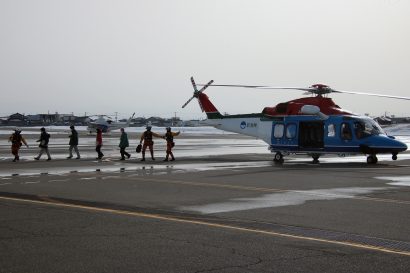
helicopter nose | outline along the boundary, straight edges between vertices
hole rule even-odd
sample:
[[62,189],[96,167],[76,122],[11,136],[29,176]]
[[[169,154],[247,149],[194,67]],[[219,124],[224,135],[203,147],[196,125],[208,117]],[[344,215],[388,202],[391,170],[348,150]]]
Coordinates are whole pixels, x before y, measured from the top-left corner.
[[401,151],[402,152],[407,150],[408,148],[406,144],[402,143],[400,144],[402,144]]
[[391,141],[394,143],[392,143],[395,148],[396,151],[397,149],[397,152],[401,152],[406,151],[408,147],[407,146],[406,144],[398,140],[395,139]]

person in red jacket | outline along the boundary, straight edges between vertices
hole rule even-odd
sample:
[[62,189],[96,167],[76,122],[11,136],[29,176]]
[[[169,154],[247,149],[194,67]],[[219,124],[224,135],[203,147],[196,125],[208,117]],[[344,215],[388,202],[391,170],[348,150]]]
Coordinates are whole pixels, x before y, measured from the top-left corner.
[[98,153],[98,157],[95,159],[103,159],[101,158],[105,155],[101,152],[101,148],[103,144],[102,137],[102,130],[98,128],[97,130],[96,143],[96,152]]

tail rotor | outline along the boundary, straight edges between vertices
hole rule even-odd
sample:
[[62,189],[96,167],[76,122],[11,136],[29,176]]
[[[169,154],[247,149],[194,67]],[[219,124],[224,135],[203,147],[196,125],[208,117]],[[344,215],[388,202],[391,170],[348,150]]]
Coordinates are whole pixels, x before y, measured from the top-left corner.
[[191,81],[194,91],[193,96],[181,107],[184,108],[195,98],[198,98],[201,93],[215,81],[212,80],[205,85],[199,90],[198,91],[197,86],[193,78],[194,77],[191,77]]

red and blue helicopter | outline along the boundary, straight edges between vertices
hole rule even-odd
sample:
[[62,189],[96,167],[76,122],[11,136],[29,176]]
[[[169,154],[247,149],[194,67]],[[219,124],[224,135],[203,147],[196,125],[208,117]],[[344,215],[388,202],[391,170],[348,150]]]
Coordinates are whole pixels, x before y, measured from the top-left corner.
[[[212,80],[206,84],[196,84],[192,76],[191,80],[194,90],[193,96],[181,107],[183,108],[196,97],[202,110],[207,116],[207,123],[219,129],[255,137],[261,139],[269,145],[269,150],[275,154],[273,160],[278,163],[284,163],[284,156],[292,154],[306,154],[312,157],[314,163],[318,163],[321,155],[326,154],[335,154],[342,156],[357,154],[367,155],[367,163],[375,165],[378,161],[377,154],[391,154],[394,161],[399,153],[407,150],[406,144],[385,133],[378,123],[369,117],[356,115],[339,107],[327,94],[334,93],[343,93],[376,96],[397,99],[410,100],[409,96],[405,97],[335,90],[324,84],[315,84],[307,88],[248,85],[214,84]],[[301,98],[278,104],[273,107],[266,107],[259,113],[232,115],[222,115],[212,103],[203,91],[211,86],[264,89],[285,89],[305,91],[315,96]],[[203,87],[198,90],[197,86]]]

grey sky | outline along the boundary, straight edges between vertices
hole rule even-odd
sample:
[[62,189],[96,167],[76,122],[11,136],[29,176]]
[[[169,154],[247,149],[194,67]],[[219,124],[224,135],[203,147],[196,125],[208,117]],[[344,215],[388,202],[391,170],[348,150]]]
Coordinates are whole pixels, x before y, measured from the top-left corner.
[[[183,110],[180,106],[191,96],[193,90],[189,80],[191,75],[199,82],[206,82],[212,79],[219,84],[249,84],[304,87],[316,83],[326,83],[335,89],[405,96],[410,96],[408,79],[410,75],[410,0],[251,0],[247,1],[233,0],[180,1],[168,0],[131,1],[119,0],[0,0],[0,80],[1,104],[0,115],[14,112],[31,113],[47,112],[72,113],[119,113],[125,117],[135,112],[139,116],[171,116],[175,113],[184,118],[205,118],[195,100]],[[216,88],[208,88],[207,94],[221,112],[236,113],[259,112],[265,107],[303,95],[297,91],[266,91]],[[410,115],[410,102],[353,95],[332,95],[341,107],[360,113],[382,114],[386,111],[399,115]]]

